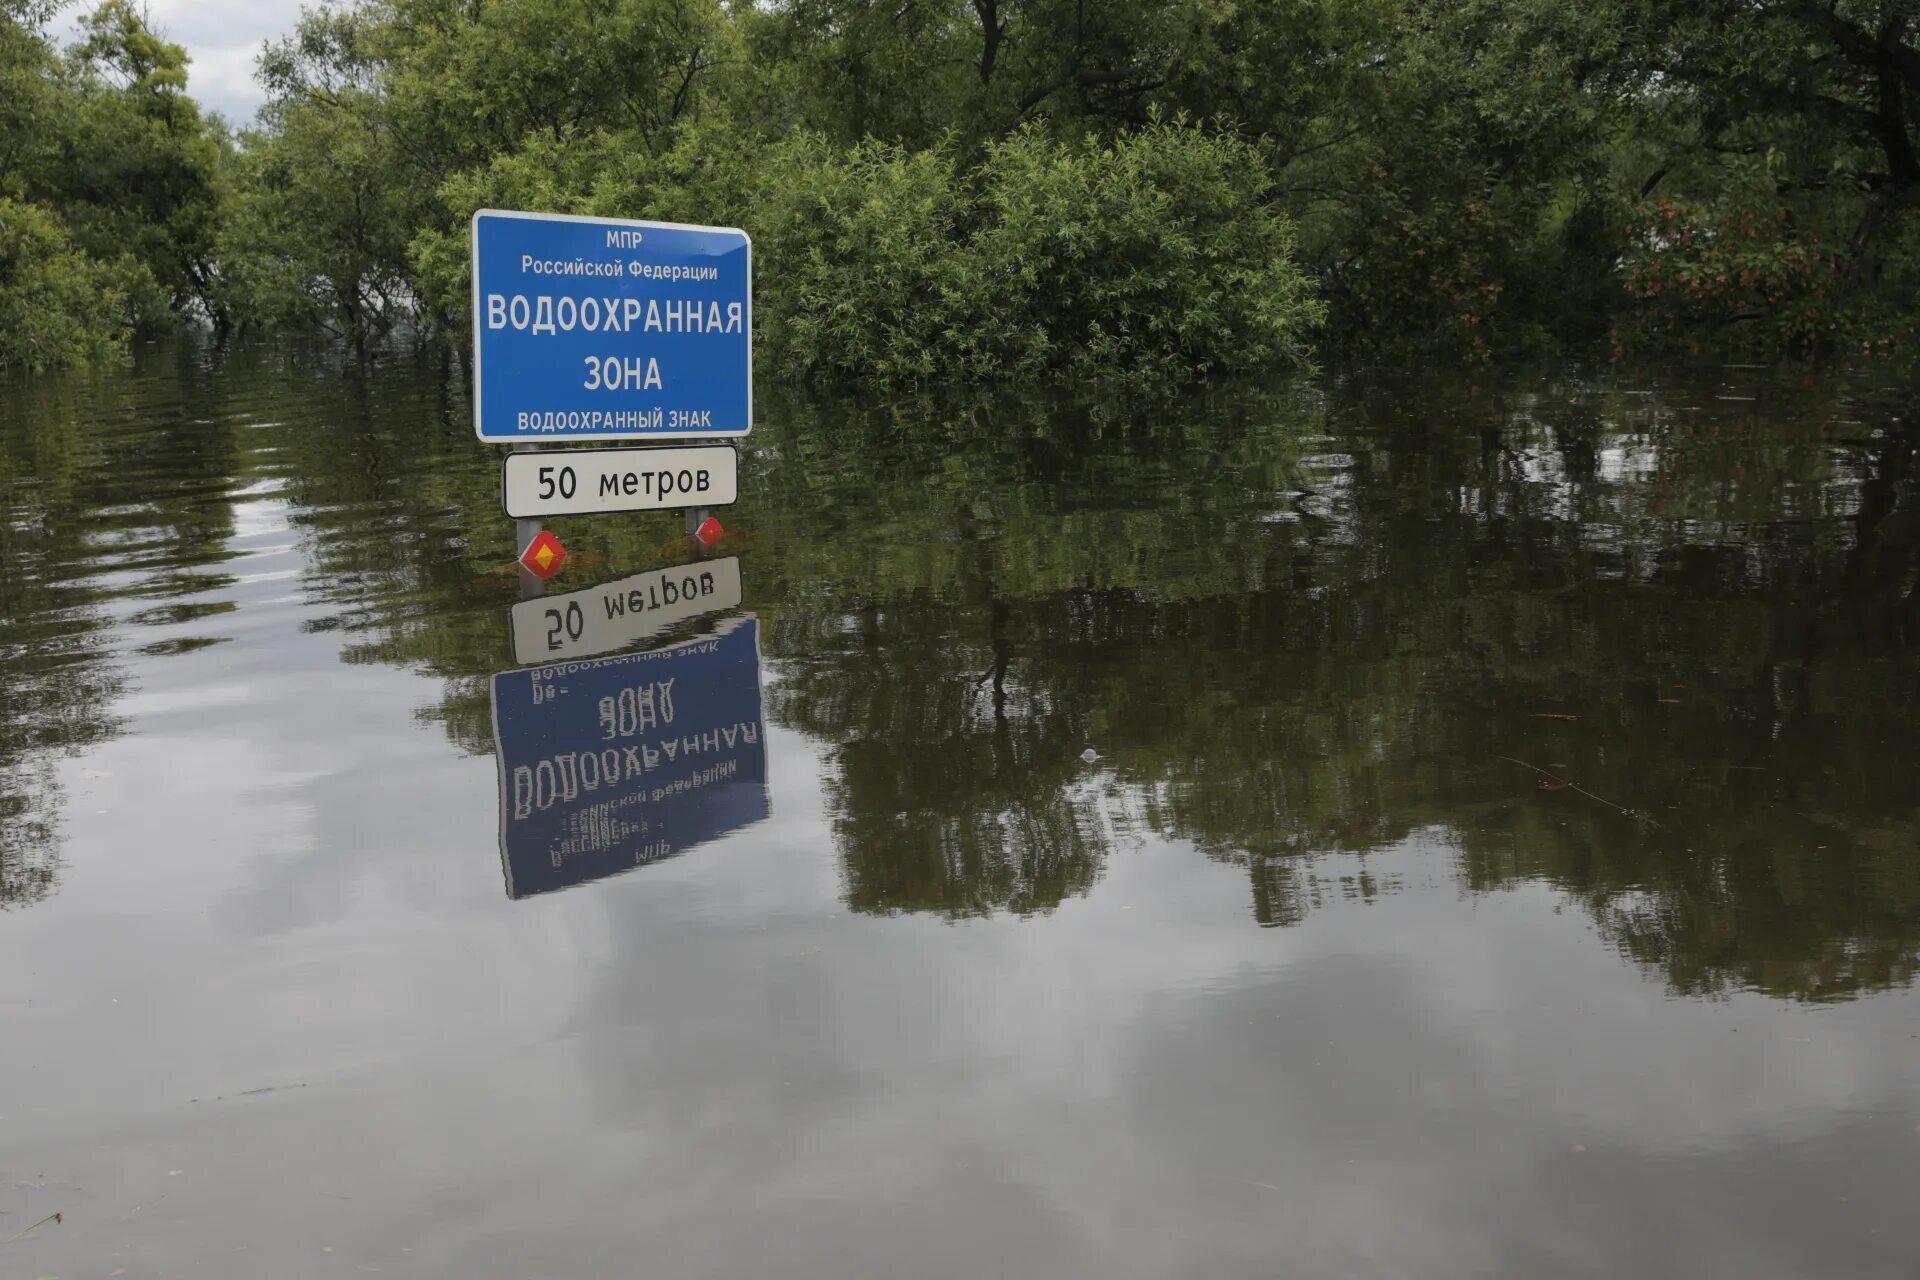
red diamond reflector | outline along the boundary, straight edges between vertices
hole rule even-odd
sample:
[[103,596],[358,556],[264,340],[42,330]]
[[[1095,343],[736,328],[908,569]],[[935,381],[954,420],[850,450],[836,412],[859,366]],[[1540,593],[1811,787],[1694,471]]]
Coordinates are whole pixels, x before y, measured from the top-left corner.
[[721,539],[725,531],[717,518],[708,517],[699,527],[695,535],[705,546],[712,547]]
[[532,541],[520,557],[520,563],[530,572],[542,580],[551,579],[559,570],[566,558],[567,551],[551,532],[542,530]]

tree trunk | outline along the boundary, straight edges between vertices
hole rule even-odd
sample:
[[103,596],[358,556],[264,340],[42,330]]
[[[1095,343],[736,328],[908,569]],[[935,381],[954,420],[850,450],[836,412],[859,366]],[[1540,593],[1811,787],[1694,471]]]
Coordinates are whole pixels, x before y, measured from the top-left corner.
[[979,77],[983,86],[989,84],[994,73],[1000,48],[1005,34],[1005,27],[998,14],[998,0],[973,0],[973,6],[982,23],[982,46],[979,64]]

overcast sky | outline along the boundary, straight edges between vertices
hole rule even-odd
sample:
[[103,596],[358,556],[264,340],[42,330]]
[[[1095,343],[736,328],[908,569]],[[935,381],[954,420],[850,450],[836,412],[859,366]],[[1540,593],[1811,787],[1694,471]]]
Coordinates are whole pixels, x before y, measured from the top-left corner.
[[[289,31],[296,24],[302,7],[301,0],[146,0],[144,5],[154,26],[169,40],[184,45],[191,56],[189,90],[205,106],[219,111],[237,126],[248,122],[263,99],[254,77],[254,63],[263,42]],[[92,0],[84,0],[64,11],[55,21],[55,31],[63,40],[73,32],[81,15],[93,7]]]

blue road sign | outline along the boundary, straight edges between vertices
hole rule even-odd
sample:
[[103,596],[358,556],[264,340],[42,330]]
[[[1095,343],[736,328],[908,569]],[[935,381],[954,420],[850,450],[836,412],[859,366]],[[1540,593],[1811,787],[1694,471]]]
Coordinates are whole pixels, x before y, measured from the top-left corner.
[[749,238],[738,229],[481,209],[471,220],[475,431],[482,440],[499,443],[617,438],[740,437],[751,427],[751,279]]
[[493,677],[493,714],[499,776],[501,846],[508,896],[519,898],[589,881],[671,856],[769,816],[757,620],[748,616],[716,635],[651,652],[502,673]]

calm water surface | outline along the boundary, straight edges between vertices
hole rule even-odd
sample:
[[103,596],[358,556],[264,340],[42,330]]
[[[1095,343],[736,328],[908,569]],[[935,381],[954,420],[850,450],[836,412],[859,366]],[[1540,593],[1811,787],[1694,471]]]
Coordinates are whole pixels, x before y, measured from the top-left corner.
[[1147,411],[1054,402],[835,404],[764,395],[728,537],[698,572],[738,573],[740,606],[699,615],[642,601],[638,624],[589,594],[573,640],[565,593],[687,562],[670,514],[555,522],[573,556],[551,590],[562,624],[516,654],[508,619],[522,593],[492,451],[472,441],[457,374],[405,355],[365,372],[281,353],[146,347],[129,370],[5,384],[0,427],[0,1275],[73,1277],[1886,1276],[1920,1275],[1920,544],[1919,403],[1872,384],[1722,367],[1676,374],[1570,373],[1221,393]]

